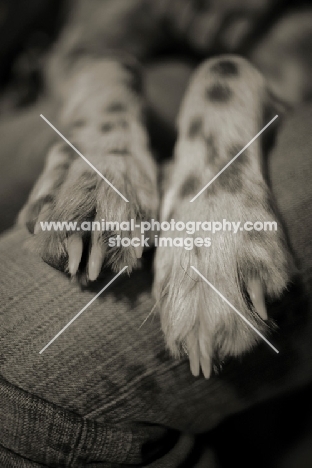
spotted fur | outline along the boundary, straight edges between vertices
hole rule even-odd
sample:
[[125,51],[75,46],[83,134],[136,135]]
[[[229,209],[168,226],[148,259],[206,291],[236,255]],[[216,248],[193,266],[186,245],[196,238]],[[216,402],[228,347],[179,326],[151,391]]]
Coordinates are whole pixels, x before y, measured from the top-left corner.
[[[137,60],[148,58],[156,51],[171,43],[172,37],[179,37],[179,46],[185,42],[189,48],[208,55],[217,50],[237,51],[246,41],[260,21],[266,22],[277,2],[254,0],[248,9],[244,0],[212,2],[208,1],[168,0],[153,3],[142,0],[74,1],[70,20],[55,46],[46,66],[47,89],[64,104],[58,127],[70,140],[132,203],[126,204],[67,144],[59,143],[51,148],[44,170],[20,215],[20,220],[33,233],[40,220],[123,220],[156,217],[158,207],[157,170],[150,151],[144,118],[143,79]],[[311,11],[286,15],[250,54],[251,59],[265,73],[266,79],[245,59],[227,55],[207,61],[195,72],[181,107],[178,125],[179,134],[161,207],[161,219],[198,220],[268,220],[277,218],[270,207],[271,195],[261,171],[262,159],[260,140],[255,142],[191,204],[189,200],[233,158],[267,121],[272,109],[272,100],[266,86],[267,80],[280,99],[295,103],[311,95],[310,66],[301,44],[311,39]],[[281,228],[277,233],[249,232],[219,233],[214,236],[211,248],[196,247],[193,251],[162,248],[156,252],[154,290],[167,346],[176,357],[185,349],[189,355],[193,374],[198,374],[200,366],[207,377],[210,373],[212,358],[241,354],[254,345],[257,338],[189,267],[194,265],[262,332],[269,332],[269,323],[261,320],[246,293],[246,280],[256,274],[261,280],[267,297],[277,297],[287,285],[290,263]],[[92,279],[96,278],[103,263],[118,271],[124,265],[135,266],[139,254],[132,249],[107,249],[108,238],[112,233],[83,236],[83,249],[91,264],[98,262]],[[35,247],[47,262],[66,271],[71,271],[68,252],[73,235],[37,232],[33,239]],[[79,273],[86,265],[75,262],[74,271]]]
[[[175,161],[162,204],[162,216],[187,221],[192,219],[207,221],[236,220],[240,221],[277,220],[267,202],[271,196],[261,170],[262,150],[257,140],[244,151],[193,203],[189,201],[264,127],[263,112],[267,97],[266,83],[262,75],[245,59],[233,55],[205,61],[194,74],[182,104],[178,120],[179,134],[175,149]],[[258,337],[190,267],[195,266],[261,333],[267,333],[270,327],[259,316],[245,293],[249,278],[259,277],[268,298],[277,297],[285,288],[289,279],[289,258],[282,230],[280,225],[277,232],[256,232],[238,231],[237,235],[227,232],[219,232],[213,235],[210,248],[197,248],[196,252],[177,248],[159,248],[156,253],[154,290],[160,313],[161,321],[167,344],[172,353],[177,356],[186,348],[195,374],[201,366],[206,376],[210,374],[212,359],[222,359],[228,355],[238,355],[248,350],[258,341]],[[203,231],[194,235],[204,237],[208,234]],[[168,238],[168,231],[162,234]],[[197,359],[198,367],[194,364]]]
[[[77,74],[70,78],[70,91],[64,103],[61,118],[61,128],[78,149],[131,203],[127,203],[83,160],[67,145],[63,143],[55,145],[51,150],[45,170],[33,190],[26,206],[20,215],[20,221],[26,224],[32,233],[40,221],[75,221],[79,223],[92,220],[123,221],[132,219],[139,220],[157,217],[158,202],[157,185],[157,170],[149,146],[148,136],[143,123],[143,98],[132,88],[133,74],[118,61],[111,59],[82,63]],[[86,251],[95,249],[99,256],[103,255],[102,262],[117,271],[126,264],[129,272],[137,263],[137,256],[134,248],[107,248],[108,237],[118,233],[101,233],[93,232],[86,243],[86,235],[82,235]],[[68,249],[69,235],[64,231],[43,232],[39,230],[34,241],[36,248],[46,262],[60,269],[70,270],[69,266]],[[86,273],[88,278],[88,267]]]

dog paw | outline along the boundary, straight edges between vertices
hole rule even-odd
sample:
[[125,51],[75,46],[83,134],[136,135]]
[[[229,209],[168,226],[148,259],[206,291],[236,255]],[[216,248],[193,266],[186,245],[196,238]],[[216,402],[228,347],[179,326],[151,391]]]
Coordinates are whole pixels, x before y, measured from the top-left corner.
[[[129,71],[113,61],[95,63],[93,73],[89,66],[79,72],[77,80],[72,83],[73,91],[63,111],[63,121],[68,130],[69,140],[87,160],[90,165],[65,143],[56,144],[49,153],[44,171],[34,188],[25,207],[20,214],[19,221],[25,224],[34,236],[33,244],[47,263],[72,275],[83,274],[85,279],[96,280],[103,265],[109,266],[116,272],[127,264],[129,273],[137,263],[137,259],[141,257],[143,248],[134,246],[124,247],[109,241],[117,236],[132,238],[138,236],[139,231],[129,224],[133,220],[136,225],[142,220],[157,216],[158,205],[157,182],[157,169],[150,151],[148,137],[143,124],[143,109],[140,97],[127,82]],[[57,228],[43,229],[43,223],[58,223]]]
[[[250,349],[261,339],[255,329],[263,336],[269,332],[273,323],[267,316],[265,301],[279,296],[287,286],[291,263],[281,226],[277,220],[271,202],[271,195],[262,172],[262,151],[258,141],[251,145],[232,163],[228,164],[259,131],[264,124],[263,119],[266,94],[265,84],[261,75],[244,59],[228,56],[208,60],[195,73],[183,102],[179,118],[179,135],[175,150],[175,156],[161,206],[162,220],[197,224],[196,232],[163,232],[161,236],[173,242],[166,241],[156,251],[154,292],[166,343],[173,355],[178,357],[184,350],[188,353],[192,375],[198,375],[201,369],[205,377],[209,377],[213,364],[222,361],[228,356],[239,356]],[[211,222],[222,228],[213,234]],[[182,236],[180,246],[174,244],[173,238]],[[202,190],[211,181],[210,185]]]
[[[207,232],[200,227],[198,232],[191,234],[183,233],[179,248],[167,241],[156,250],[154,293],[158,307],[166,343],[173,355],[177,357],[184,351],[188,353],[192,374],[197,376],[201,368],[205,377],[209,377],[213,365],[223,361],[228,356],[238,356],[252,348],[260,339],[255,329],[265,336],[269,333],[273,326],[273,321],[268,318],[265,300],[279,297],[287,285],[289,278],[289,260],[285,241],[279,225],[276,231],[238,230],[235,234],[233,226],[230,231]],[[172,219],[185,222],[186,227],[191,220],[201,221],[203,226],[207,227],[207,219],[213,219],[219,228],[225,219],[237,226],[238,220],[243,227],[245,223],[257,223],[261,220],[274,226],[276,221],[270,212],[263,210],[258,205],[248,207],[248,195],[239,200],[223,193],[215,193],[215,196],[196,205],[190,204],[188,200],[180,203],[179,208],[172,212]],[[180,237],[182,233],[165,231],[162,235],[163,239]]]
[[19,221],[25,224],[34,236],[33,243],[44,261],[57,268],[66,271],[72,276],[84,269],[88,280],[96,280],[103,265],[110,266],[114,271],[118,271],[127,264],[129,272],[137,263],[137,259],[141,257],[143,248],[130,246],[124,248],[116,245],[111,248],[109,240],[118,236],[131,238],[139,235],[139,230],[129,227],[132,219],[136,224],[157,214],[157,205],[156,177],[151,176],[156,170],[148,174],[144,170],[131,154],[126,154],[125,150],[116,150],[103,156],[99,145],[97,158],[95,152],[87,158],[128,201],[127,202],[104,180],[64,143],[54,146],[50,152],[44,172],[38,181],[26,205],[20,214]]

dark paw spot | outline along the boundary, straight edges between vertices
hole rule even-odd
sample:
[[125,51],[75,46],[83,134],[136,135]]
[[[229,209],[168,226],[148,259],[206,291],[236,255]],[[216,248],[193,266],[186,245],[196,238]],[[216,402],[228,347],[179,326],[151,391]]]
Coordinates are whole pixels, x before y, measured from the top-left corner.
[[[249,166],[249,154],[248,149],[244,150],[240,155],[239,153],[243,148],[243,144],[233,144],[228,148],[227,153],[227,162],[229,162],[236,157],[232,163],[227,167],[226,172],[230,173],[234,176],[239,175],[243,170],[243,168]],[[225,166],[225,162],[217,169],[220,170]]]
[[116,121],[110,122],[106,122],[101,125],[101,132],[103,133],[107,133],[119,128],[124,130],[128,129],[129,125],[128,121],[124,119],[121,119]]
[[[244,170],[243,170],[247,163],[247,154],[242,153],[237,159],[230,164],[227,168],[216,180],[219,186],[224,190],[228,192],[235,193],[242,192],[244,185],[244,179],[246,176]],[[237,153],[235,148],[232,149],[236,156]]]
[[237,64],[230,60],[220,60],[209,69],[213,72],[225,77],[226,76],[237,76],[239,72],[238,69]]
[[192,139],[196,137],[201,135],[203,130],[203,122],[201,117],[199,116],[193,119],[189,127],[188,132],[188,137]]
[[54,200],[54,196],[52,194],[48,194],[46,195],[41,198],[40,199],[42,205],[40,206],[43,206],[45,204],[52,203]]
[[233,178],[230,171],[228,174],[227,170],[220,174],[220,175],[216,181],[217,181],[219,187],[224,190],[231,193],[232,194],[241,193],[243,190],[243,181],[241,175],[239,176],[235,175]]
[[[238,144],[234,144],[230,146],[228,150],[229,160],[230,160],[233,158],[244,148],[245,144],[244,143],[240,143]],[[241,159],[241,163],[248,164],[248,157],[247,159],[248,154],[248,150],[247,149],[243,151],[237,159]]]
[[122,112],[126,111],[127,108],[126,105],[121,102],[112,102],[105,110],[108,112],[113,112],[111,113],[118,112]]
[[217,181],[215,181],[205,189],[205,195],[208,199],[217,194],[218,196],[218,187],[217,183],[214,183]]
[[106,133],[107,133],[113,130],[115,126],[115,124],[111,122],[106,122],[101,125],[101,132]]
[[199,186],[199,179],[194,176],[189,176],[183,183],[180,189],[180,197],[183,198],[187,197],[193,194],[198,190]]
[[[238,156],[226,169],[216,180],[216,181],[220,187],[228,192],[236,193],[242,191],[244,182],[244,177],[246,177],[244,169],[249,163],[249,157],[248,150],[246,150]],[[243,146],[238,144],[235,144],[230,147],[228,151],[228,158],[229,162],[232,159],[242,150]],[[220,166],[220,171],[222,168]]]
[[206,90],[206,95],[207,99],[213,102],[228,102],[232,95],[232,90],[227,85],[219,83],[215,83]]
[[253,243],[255,242],[259,243],[262,242],[263,237],[264,239],[263,233],[256,230],[252,230],[248,231],[244,231],[244,233],[245,241],[248,242],[248,241]]

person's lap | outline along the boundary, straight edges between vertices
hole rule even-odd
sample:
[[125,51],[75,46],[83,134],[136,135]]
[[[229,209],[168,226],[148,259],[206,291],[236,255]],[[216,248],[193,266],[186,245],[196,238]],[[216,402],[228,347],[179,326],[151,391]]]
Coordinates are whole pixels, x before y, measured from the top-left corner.
[[[309,291],[312,280],[312,242],[310,237],[312,218],[309,208],[312,200],[312,159],[310,155],[312,140],[309,127],[312,111],[311,107],[299,111],[289,120],[280,136],[278,146],[273,152],[270,162],[270,175],[274,192],[294,250],[299,261],[300,279],[303,283],[292,287],[280,303],[269,308],[276,317],[280,329],[270,337],[280,352],[278,356],[264,343],[244,358],[226,363],[221,373],[213,375],[208,381],[202,378],[193,378],[189,370],[187,359],[177,361],[171,358],[165,348],[158,317],[153,315],[142,325],[153,306],[151,291],[152,275],[149,263],[129,277],[123,274],[73,323],[41,354],[38,353],[95,295],[113,276],[109,271],[101,281],[83,291],[61,273],[49,267],[24,247],[25,231],[16,228],[2,236],[0,243],[1,297],[1,376],[5,381],[38,397],[83,417],[101,423],[111,423],[119,427],[132,427],[134,431],[144,423],[175,429],[181,432],[197,433],[209,430],[227,415],[306,383],[310,378],[312,367],[310,335],[312,328],[309,311],[308,297],[302,290]],[[165,451],[167,443],[158,441]]]

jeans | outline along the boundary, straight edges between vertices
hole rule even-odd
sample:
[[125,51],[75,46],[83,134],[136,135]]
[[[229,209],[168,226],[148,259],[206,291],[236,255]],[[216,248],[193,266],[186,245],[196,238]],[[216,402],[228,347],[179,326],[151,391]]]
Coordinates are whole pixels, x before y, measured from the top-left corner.
[[142,324],[154,305],[151,293],[152,271],[150,259],[146,259],[141,270],[120,277],[40,355],[39,351],[114,277],[110,272],[89,288],[81,289],[63,274],[45,264],[27,248],[27,232],[17,227],[6,233],[0,239],[1,303],[0,349],[1,361],[0,402],[0,467],[84,467],[113,467],[135,465],[157,467],[213,467],[213,459],[206,444],[199,446],[197,435],[208,431],[228,416],[268,399],[298,388],[311,380],[312,371],[311,308],[312,264],[312,217],[310,208],[312,200],[312,136],[310,130],[312,107],[306,106],[296,111],[285,122],[269,161],[270,182],[296,260],[297,270],[293,282],[279,302],[269,305],[269,312],[278,324],[278,330],[272,334],[271,340],[280,352],[276,354],[262,341],[255,350],[240,359],[232,359],[225,363],[223,369],[208,380],[192,377],[187,358],[176,361],[166,351],[157,315],[152,315]]

